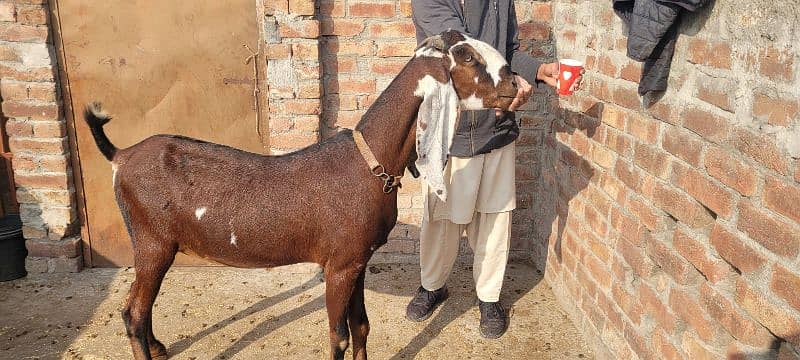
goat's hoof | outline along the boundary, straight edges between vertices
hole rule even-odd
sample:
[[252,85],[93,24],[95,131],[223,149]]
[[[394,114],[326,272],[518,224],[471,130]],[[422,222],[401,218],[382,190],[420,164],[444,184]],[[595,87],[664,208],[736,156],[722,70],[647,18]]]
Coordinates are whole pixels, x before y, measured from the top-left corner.
[[164,360],[168,359],[168,356],[166,348],[161,342],[155,340],[155,344],[151,345],[149,351],[150,349],[150,354],[152,359],[155,360]]

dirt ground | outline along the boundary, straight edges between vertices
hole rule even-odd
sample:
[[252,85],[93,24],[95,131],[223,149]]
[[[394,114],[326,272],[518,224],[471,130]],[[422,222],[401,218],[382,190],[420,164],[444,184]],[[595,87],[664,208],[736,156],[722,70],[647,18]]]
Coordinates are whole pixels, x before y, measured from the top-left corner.
[[[308,264],[266,270],[248,270],[219,267],[173,268],[167,275],[154,310],[154,333],[167,346],[171,359],[325,359],[328,355],[327,319],[324,307],[324,284],[317,268]],[[502,300],[511,313],[510,330],[497,341],[480,338],[478,330],[479,317],[469,265],[459,265],[449,281],[451,296],[426,322],[414,323],[404,319],[405,306],[418,285],[418,267],[411,265],[370,265],[366,283],[366,304],[372,328],[368,343],[370,359],[589,359],[593,356],[578,332],[559,308],[549,287],[536,270],[526,265],[510,264]],[[25,278],[0,284],[0,359],[128,359],[132,357],[120,315],[120,310],[134,276],[133,269],[89,269],[77,274],[32,274]]]

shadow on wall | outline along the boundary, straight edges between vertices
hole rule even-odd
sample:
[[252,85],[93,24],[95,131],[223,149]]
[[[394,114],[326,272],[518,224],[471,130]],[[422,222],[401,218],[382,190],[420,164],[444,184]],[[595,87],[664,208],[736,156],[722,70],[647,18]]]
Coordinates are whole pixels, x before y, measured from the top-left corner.
[[320,140],[324,140],[333,136],[337,133],[338,112],[340,111],[341,103],[339,92],[339,59],[338,54],[340,50],[339,36],[333,35],[326,35],[333,26],[332,20],[334,9],[333,1],[317,0],[315,9],[316,17],[319,21],[320,27],[320,39],[318,43],[318,50],[321,73],[321,93],[320,126]]
[[[795,359],[800,358],[800,344],[796,344],[794,348],[787,342],[780,339],[776,339],[769,345],[770,350],[767,350],[748,352],[737,349],[733,351],[729,351],[727,355],[727,360],[738,360],[761,359]],[[800,338],[800,332],[787,337],[791,339],[796,339]]]
[[[559,109],[557,118],[551,122],[548,132],[544,135],[540,168],[540,180],[535,189],[534,208],[539,209],[534,215],[532,227],[538,246],[534,247],[533,261],[541,270],[546,267],[547,252],[551,250],[550,243],[558,261],[562,261],[562,244],[565,230],[571,209],[571,200],[588,186],[596,174],[594,167],[571,147],[564,144],[558,139],[577,139],[594,137],[600,124],[603,107],[603,103],[597,103],[584,113],[580,113],[565,109]],[[573,140],[574,146],[582,140]],[[579,218],[585,214],[577,214]]]

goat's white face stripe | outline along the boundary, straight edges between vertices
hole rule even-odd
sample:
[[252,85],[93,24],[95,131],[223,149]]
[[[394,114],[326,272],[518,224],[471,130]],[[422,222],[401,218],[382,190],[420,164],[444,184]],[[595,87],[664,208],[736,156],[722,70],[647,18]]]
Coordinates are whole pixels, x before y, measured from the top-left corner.
[[490,75],[494,82],[494,85],[497,86],[501,80],[499,72],[501,68],[507,64],[506,60],[502,57],[498,51],[485,43],[466,36],[466,40],[460,42],[453,45],[453,48],[464,43],[468,44],[474,48],[483,58],[486,63],[486,72]]
[[415,57],[420,57],[424,56],[429,57],[443,58],[444,54],[441,52],[433,48],[429,47],[423,47],[415,51]]
[[207,209],[206,207],[200,207],[195,210],[195,215],[197,219],[197,220],[201,220],[201,219],[204,215]]

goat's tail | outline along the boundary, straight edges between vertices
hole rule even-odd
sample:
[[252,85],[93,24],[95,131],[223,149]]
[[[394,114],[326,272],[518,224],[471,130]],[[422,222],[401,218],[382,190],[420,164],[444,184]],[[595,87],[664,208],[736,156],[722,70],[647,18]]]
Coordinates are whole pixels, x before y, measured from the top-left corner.
[[87,105],[84,114],[85,120],[90,128],[91,132],[100,151],[109,161],[112,161],[118,149],[110,142],[102,127],[112,119],[112,117],[103,111],[101,102],[93,102],[88,104]]

